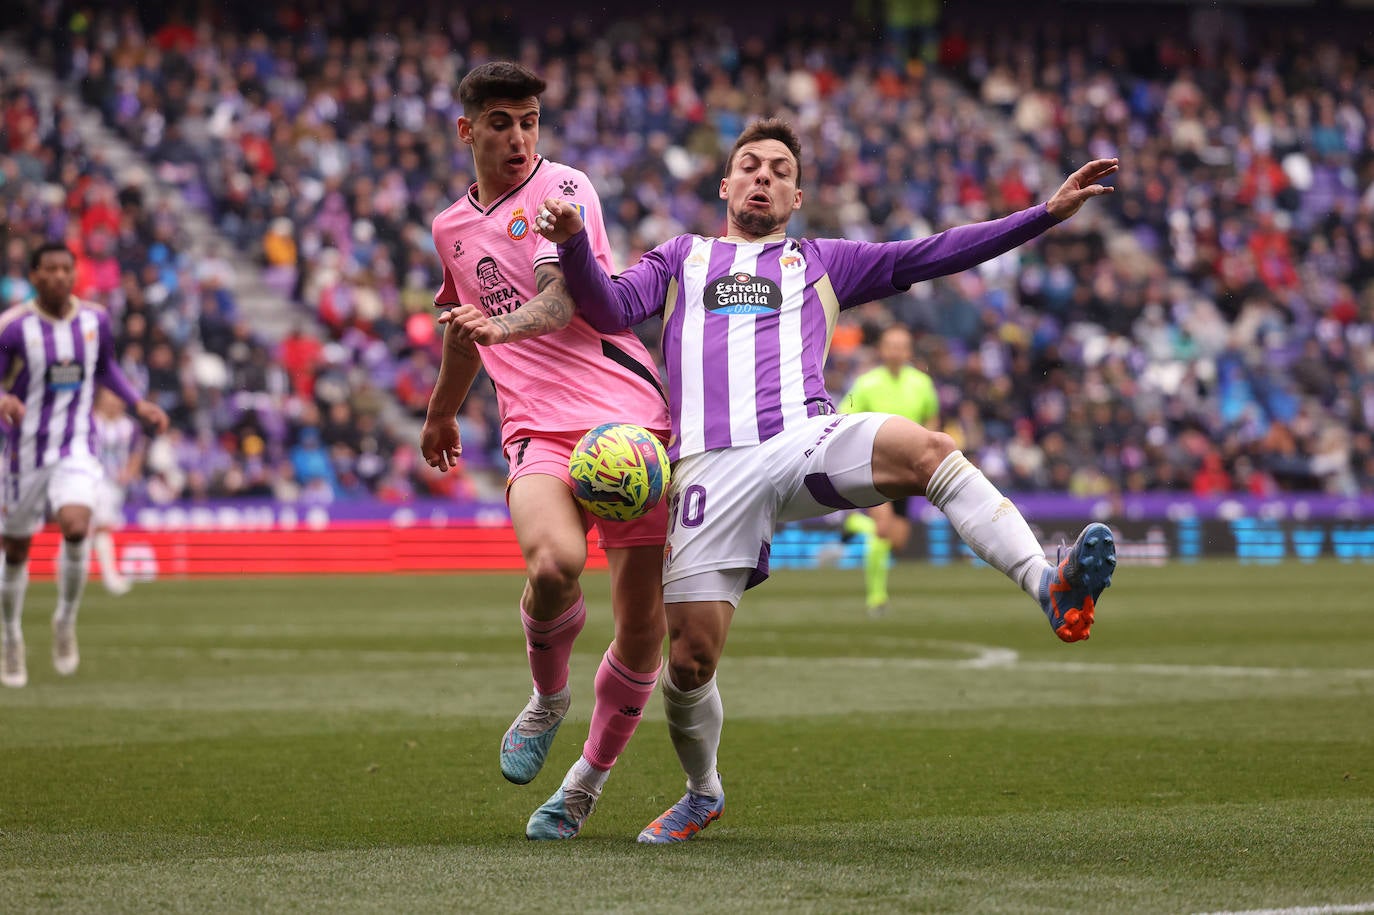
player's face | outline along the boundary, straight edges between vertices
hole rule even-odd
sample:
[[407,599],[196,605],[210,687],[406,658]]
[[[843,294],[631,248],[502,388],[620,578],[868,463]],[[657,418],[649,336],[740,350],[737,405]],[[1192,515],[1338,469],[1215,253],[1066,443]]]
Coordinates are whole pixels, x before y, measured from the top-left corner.
[[520,100],[495,100],[489,103],[476,118],[460,117],[458,123],[459,139],[472,147],[479,181],[506,188],[522,183],[531,174],[539,132],[539,103],[536,97]]
[[878,342],[878,356],[883,365],[894,370],[903,366],[910,361],[912,354],[912,340],[910,334],[900,330],[891,330],[884,333]]
[[75,263],[72,255],[64,251],[50,251],[43,254],[36,269],[30,271],[30,281],[35,288],[40,302],[52,309],[60,309],[65,305],[73,291]]
[[730,234],[757,239],[784,230],[792,212],[800,208],[803,194],[797,185],[799,175],[796,161],[788,148],[779,140],[765,139],[744,144],[736,153],[729,173],[720,183],[720,197],[727,201],[727,217]]
[[96,404],[96,411],[105,417],[118,417],[125,412],[124,402],[116,395],[103,387],[98,389]]

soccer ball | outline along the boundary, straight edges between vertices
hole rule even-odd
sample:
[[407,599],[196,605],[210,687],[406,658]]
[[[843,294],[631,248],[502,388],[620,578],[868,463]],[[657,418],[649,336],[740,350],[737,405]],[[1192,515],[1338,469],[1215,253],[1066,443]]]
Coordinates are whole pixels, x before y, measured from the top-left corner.
[[578,441],[571,454],[569,468],[576,500],[591,513],[606,520],[625,521],[641,517],[657,504],[667,489],[670,476],[669,460],[663,446],[653,434],[636,424],[606,423],[590,430]]

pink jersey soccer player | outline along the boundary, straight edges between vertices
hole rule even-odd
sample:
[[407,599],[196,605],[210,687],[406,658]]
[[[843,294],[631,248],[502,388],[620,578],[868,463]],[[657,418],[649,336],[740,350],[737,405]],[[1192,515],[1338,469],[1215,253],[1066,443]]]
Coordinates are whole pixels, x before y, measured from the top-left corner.
[[75,257],[64,244],[53,242],[40,245],[32,254],[30,277],[36,297],[0,313],[0,378],[6,378],[6,390],[0,397],[0,420],[11,428],[6,445],[3,536],[5,557],[0,592],[4,621],[0,682],[9,687],[22,687],[28,682],[21,623],[31,541],[51,510],[64,538],[58,560],[58,598],[53,620],[53,664],[59,674],[72,675],[80,664],[74,625],[89,566],[88,537],[102,471],[96,452],[96,434],[92,410],[98,386],[106,387],[159,432],[166,430],[168,418],[162,408],[138,395],[115,361],[110,320],[104,308],[73,297]]
[[600,795],[611,768],[635,731],[658,675],[666,626],[662,603],[661,572],[667,500],[642,519],[620,523],[595,520],[573,500],[568,467],[572,447],[586,430],[607,421],[633,422],[667,438],[668,419],[664,395],[647,351],[631,331],[599,333],[577,315],[562,280],[555,247],[532,231],[534,213],[546,197],[559,196],[584,217],[600,269],[611,267],[599,200],[585,173],[537,156],[542,78],[512,62],[491,62],[470,71],[460,83],[459,139],[473,149],[477,181],[465,196],[433,220],[433,239],[445,270],[436,305],[449,309],[439,320],[446,326],[442,362],[422,433],[421,450],[428,463],[446,471],[462,452],[456,415],[479,369],[484,367],[495,385],[502,422],[503,448],[510,466],[506,500],[528,572],[520,607],[535,693],[503,737],[499,759],[504,777],[517,784],[528,784],[539,772],[570,703],[568,658],[587,615],[579,580],[586,561],[586,530],[595,523],[610,564],[615,637],[597,671],[590,732],[581,756],[552,797],[532,814],[525,831],[531,839],[561,839],[577,835]]
[[787,123],[770,119],[747,127],[731,151],[719,192],[727,207],[727,237],[712,239],[683,234],[660,245],[619,276],[610,278],[593,257],[579,212],[552,196],[536,216],[536,230],[557,242],[567,287],[590,324],[608,332],[628,327],[658,312],[664,314],[663,349],[669,377],[673,464],[669,545],[664,574],[665,603],[672,634],[663,694],[671,738],[688,778],[686,795],[640,833],[641,843],[687,841],[722,813],[725,796],[715,764],[724,718],[714,674],[736,606],[745,590],[765,579],[774,524],[919,494],[943,512],[977,555],[1012,579],[1037,602],[1061,640],[1087,639],[1095,601],[1110,581],[1116,558],[1110,529],[1089,523],[1059,566],[1052,566],[1020,512],[955,447],[952,438],[899,416],[880,413],[837,414],[825,388],[823,368],[837,311],[894,294],[920,281],[961,271],[1022,244],[1077,212],[1086,200],[1111,191],[1097,182],[1116,171],[1116,160],[1094,160],[1071,175],[1047,203],[989,222],[955,228],[928,238],[879,244],[843,240],[789,238],[785,226],[802,203],[800,142]]

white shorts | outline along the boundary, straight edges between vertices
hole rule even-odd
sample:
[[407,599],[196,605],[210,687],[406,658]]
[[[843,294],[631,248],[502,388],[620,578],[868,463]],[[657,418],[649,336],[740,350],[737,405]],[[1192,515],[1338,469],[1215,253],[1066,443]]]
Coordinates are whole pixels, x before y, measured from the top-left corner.
[[59,459],[56,463],[33,470],[6,475],[3,533],[8,538],[30,538],[42,528],[49,512],[73,503],[95,509],[98,484],[104,479],[103,469],[94,456],[79,454]]
[[126,496],[124,488],[105,475],[98,484],[92,522],[93,528],[107,528],[119,531],[124,525],[123,508]]
[[[669,533],[664,566],[665,602],[731,599],[722,589],[733,593],[732,605],[744,591],[768,578],[772,533],[778,523],[820,516],[839,509],[866,508],[888,500],[874,488],[872,474],[873,445],[879,428],[893,416],[889,414],[859,413],[817,416],[762,443],[714,450],[680,459],[672,469]],[[722,570],[748,570],[745,576],[719,576]]]

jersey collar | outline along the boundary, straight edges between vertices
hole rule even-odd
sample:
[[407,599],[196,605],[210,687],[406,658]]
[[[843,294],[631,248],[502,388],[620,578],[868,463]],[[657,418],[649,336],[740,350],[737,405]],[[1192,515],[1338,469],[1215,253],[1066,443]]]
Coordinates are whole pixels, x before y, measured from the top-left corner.
[[542,165],[544,161],[543,157],[536,154],[534,166],[526,179],[510,189],[496,199],[491,205],[484,207],[478,202],[476,181],[470,186],[467,196],[467,200],[476,211],[484,215],[489,215],[515,194],[523,188],[531,181]]
[[719,240],[729,243],[738,244],[769,244],[787,240],[786,232],[771,235],[755,239],[748,239],[738,236],[729,235],[720,237]]

